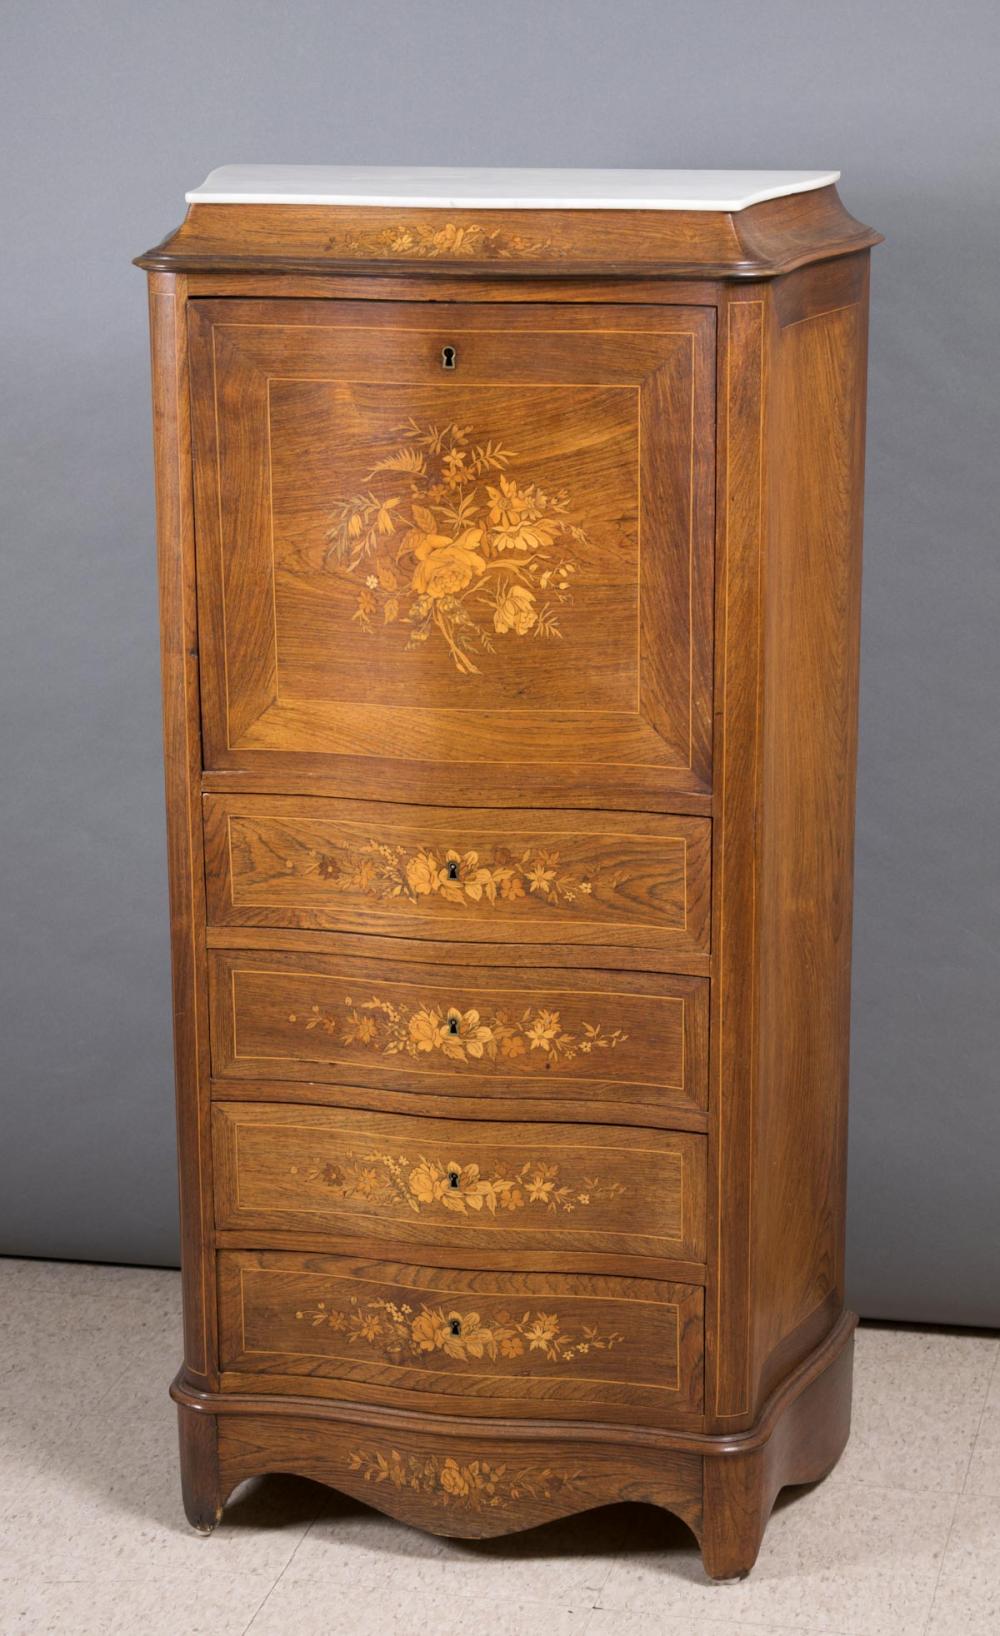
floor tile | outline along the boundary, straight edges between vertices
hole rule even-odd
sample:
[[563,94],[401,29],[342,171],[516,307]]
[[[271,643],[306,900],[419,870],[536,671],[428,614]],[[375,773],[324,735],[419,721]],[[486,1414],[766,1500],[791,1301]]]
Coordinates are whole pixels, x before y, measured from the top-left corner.
[[95,1582],[126,1577],[142,1582],[197,1583],[205,1576],[245,1574],[270,1585],[285,1567],[325,1501],[324,1489],[295,1477],[269,1477],[244,1485],[228,1504],[224,1523],[209,1536],[198,1535],[187,1525],[181,1504],[175,1436],[157,1424],[131,1432],[110,1417],[106,1427],[74,1427],[47,1447],[37,1476],[24,1488],[4,1524],[13,1537],[5,1554],[4,1571],[25,1582],[55,1580]]
[[0,1402],[0,1521],[20,1503],[22,1495],[31,1483],[36,1480],[45,1460],[45,1450],[51,1440],[66,1436],[72,1428],[72,1416],[69,1410],[57,1416],[35,1397],[27,1402],[13,1404]]
[[[71,1293],[75,1295],[99,1295],[103,1297],[112,1289],[130,1290],[146,1298],[163,1289],[176,1290],[179,1302],[180,1274],[177,1269],[168,1269],[71,1261],[49,1261],[38,1259],[18,1263],[23,1270],[21,1277],[38,1289],[50,1293]],[[6,1262],[0,1258],[0,1278]]]
[[962,1488],[1000,1344],[996,1338],[882,1328],[860,1328],[857,1339],[851,1436],[837,1469],[837,1480],[930,1492],[957,1494]]
[[597,1604],[603,1610],[628,1610],[664,1619],[692,1616],[842,1636],[918,1636],[927,1617],[956,1500],[900,1490],[828,1482],[784,1496],[773,1514],[756,1567],[748,1578],[735,1585],[714,1585],[705,1578],[697,1551],[686,1535],[674,1532],[665,1550],[635,1529],[631,1543],[614,1564]]
[[390,1579],[403,1599],[418,1599],[420,1606],[454,1596],[465,1602],[471,1594],[495,1607],[511,1601],[540,1601],[575,1608],[592,1608],[627,1534],[629,1513],[626,1507],[610,1507],[495,1540],[455,1541],[424,1534],[346,1499],[336,1501],[305,1538],[282,1582],[288,1584],[324,1583],[332,1573],[346,1578],[367,1596]]
[[103,1291],[92,1274],[102,1270],[83,1267],[81,1288],[71,1280],[51,1285],[18,1279],[4,1289],[4,1320],[0,1330],[0,1406],[86,1417],[123,1378],[142,1379],[157,1374],[165,1391],[180,1362],[182,1347],[179,1283],[175,1276],[143,1272],[141,1280],[109,1278]]
[[267,1590],[243,1577],[172,1587],[168,1596],[161,1585],[146,1585],[139,1581],[36,1583],[0,1585],[0,1626],[5,1636],[107,1636],[242,1636]]
[[0,1288],[6,1289],[15,1282],[27,1283],[35,1276],[36,1268],[48,1266],[50,1263],[23,1258],[0,1256]]
[[795,1627],[784,1625],[736,1622],[724,1617],[720,1619],[695,1617],[657,1619],[652,1625],[649,1613],[635,1613],[595,1610],[578,1636],[800,1636]]
[[891,1353],[908,1355],[915,1367],[972,1367],[975,1359],[995,1360],[1000,1343],[1000,1333],[975,1330],[920,1329],[913,1326],[862,1322],[856,1332],[856,1343],[859,1355],[870,1354],[880,1348],[882,1341]]
[[325,1505],[287,1574],[303,1582],[323,1578],[345,1560],[363,1574],[381,1571],[403,1558],[435,1559],[453,1548],[451,1542],[388,1518],[345,1495],[328,1490]]
[[113,1305],[101,1300],[72,1298],[49,1299],[30,1286],[16,1285],[5,1293],[4,1320],[0,1330],[0,1404],[23,1406],[56,1414],[68,1411],[86,1413],[88,1404],[100,1398],[124,1372],[127,1341],[114,1317]]
[[477,1598],[474,1608],[459,1587],[443,1598],[413,1597],[389,1575],[374,1591],[360,1589],[346,1597],[337,1587],[316,1583],[289,1583],[286,1575],[275,1587],[249,1627],[248,1636],[416,1636],[420,1631],[448,1633],[475,1630],[498,1636],[583,1636],[589,1612],[587,1604],[573,1609],[549,1603],[519,1601],[515,1592],[508,1593],[498,1600]]
[[1000,1499],[1000,1357],[994,1370],[972,1454],[964,1487],[964,1493]]
[[996,1636],[1000,1629],[1000,1501],[967,1495],[959,1499],[925,1636]]

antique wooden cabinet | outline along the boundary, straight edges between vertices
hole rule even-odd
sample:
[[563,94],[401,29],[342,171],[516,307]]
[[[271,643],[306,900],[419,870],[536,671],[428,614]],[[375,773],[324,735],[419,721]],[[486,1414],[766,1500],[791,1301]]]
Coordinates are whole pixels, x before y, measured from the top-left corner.
[[617,1499],[653,1501],[689,1523],[714,1578],[748,1571],[778,1488],[822,1477],[848,1436],[853,1317],[843,1310],[844,1168],[868,253],[878,236],[846,214],[830,173],[394,172],[235,168],[194,191],[184,225],[145,257],[151,308],[185,1308],[184,1365],[176,1381],[185,1505],[195,1527],[212,1529],[234,1484],[269,1469],[306,1473],[434,1532],[499,1534]]

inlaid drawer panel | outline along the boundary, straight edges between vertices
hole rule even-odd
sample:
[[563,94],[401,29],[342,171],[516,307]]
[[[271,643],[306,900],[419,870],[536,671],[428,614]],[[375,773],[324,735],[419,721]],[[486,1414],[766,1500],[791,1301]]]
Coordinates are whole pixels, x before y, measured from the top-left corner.
[[206,796],[205,823],[209,921],[216,924],[316,928],[457,940],[529,943],[574,941],[661,948],[685,955],[705,953],[709,932],[710,822],[705,819],[642,814],[425,808],[311,798]]
[[215,1075],[229,1078],[298,1079],[468,1097],[483,1093],[563,1100],[705,1107],[708,980],[627,972],[427,966],[400,959],[387,975],[385,962],[330,955],[227,950],[211,953],[212,1052]]
[[521,1414],[543,1411],[546,1417],[582,1418],[591,1410],[652,1423],[698,1417],[702,1406],[703,1296],[699,1288],[650,1280],[558,1274],[475,1272],[281,1252],[223,1252],[219,1258],[220,1342],[223,1389],[363,1398],[401,1406],[446,1407],[462,1413]]
[[493,1123],[376,1114],[358,1110],[221,1102],[213,1108],[217,1224],[220,1229],[352,1235],[410,1245],[495,1251],[588,1251],[701,1262],[705,1253],[705,1137],[690,1134],[609,1126]]

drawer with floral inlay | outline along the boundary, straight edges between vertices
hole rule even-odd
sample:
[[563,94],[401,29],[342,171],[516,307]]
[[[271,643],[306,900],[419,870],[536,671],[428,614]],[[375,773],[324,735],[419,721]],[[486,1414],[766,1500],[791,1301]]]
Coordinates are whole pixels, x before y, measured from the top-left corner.
[[574,942],[656,949],[669,954],[704,957],[708,950],[710,906],[710,820],[657,814],[428,808],[316,798],[208,795],[204,803],[209,922],[216,925],[325,929],[446,940],[526,944]]
[[251,950],[214,950],[210,955],[213,1069],[218,1079],[303,1080],[463,1099],[519,1099],[600,1107],[604,1118],[614,1117],[617,1106],[655,1111],[659,1123],[676,1111],[704,1118],[707,1089],[707,980],[688,976],[558,969],[482,967],[466,962],[428,966],[406,958],[412,946],[402,945],[393,964],[350,956]]
[[612,1419],[657,1424],[699,1420],[702,1406],[703,1293],[700,1288],[651,1280],[592,1275],[480,1272],[281,1252],[235,1251],[219,1256],[221,1389],[363,1399],[396,1407],[435,1407],[467,1414],[520,1415],[543,1412],[547,1417],[581,1419],[599,1411]]
[[543,1264],[557,1254],[620,1254],[688,1263],[705,1261],[705,1136],[627,1127],[442,1119],[285,1104],[218,1102],[212,1108],[217,1228],[250,1236],[276,1232],[372,1239],[484,1254],[528,1252]]

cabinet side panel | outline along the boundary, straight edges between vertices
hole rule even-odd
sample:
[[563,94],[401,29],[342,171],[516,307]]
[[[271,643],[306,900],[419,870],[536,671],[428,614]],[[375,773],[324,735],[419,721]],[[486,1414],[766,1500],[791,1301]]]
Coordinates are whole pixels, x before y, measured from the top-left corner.
[[761,666],[760,613],[762,532],[764,512],[767,359],[765,346],[768,291],[758,284],[728,290],[720,328],[719,500],[716,697],[716,781],[713,834],[713,933],[710,1098],[710,1265],[706,1320],[708,1387],[706,1400],[715,1430],[737,1430],[750,1414],[751,1291],[749,1246],[753,1204],[751,1139],[755,1084],[757,858],[755,848],[758,809]]
[[753,1253],[757,1401],[829,1330],[843,1303],[843,1248],[860,578],[867,336],[867,254],[797,274],[775,292],[770,344],[768,521],[764,581],[764,684],[759,927],[760,991]]
[[200,802],[201,749],[199,723],[198,646],[191,497],[190,451],[183,279],[154,274],[150,279],[150,316],[161,641],[168,862],[173,983],[173,1013],[178,1135],[185,1367],[192,1382],[215,1386],[215,1299],[211,1239],[210,1136],[207,1097],[209,1074],[204,891]]

